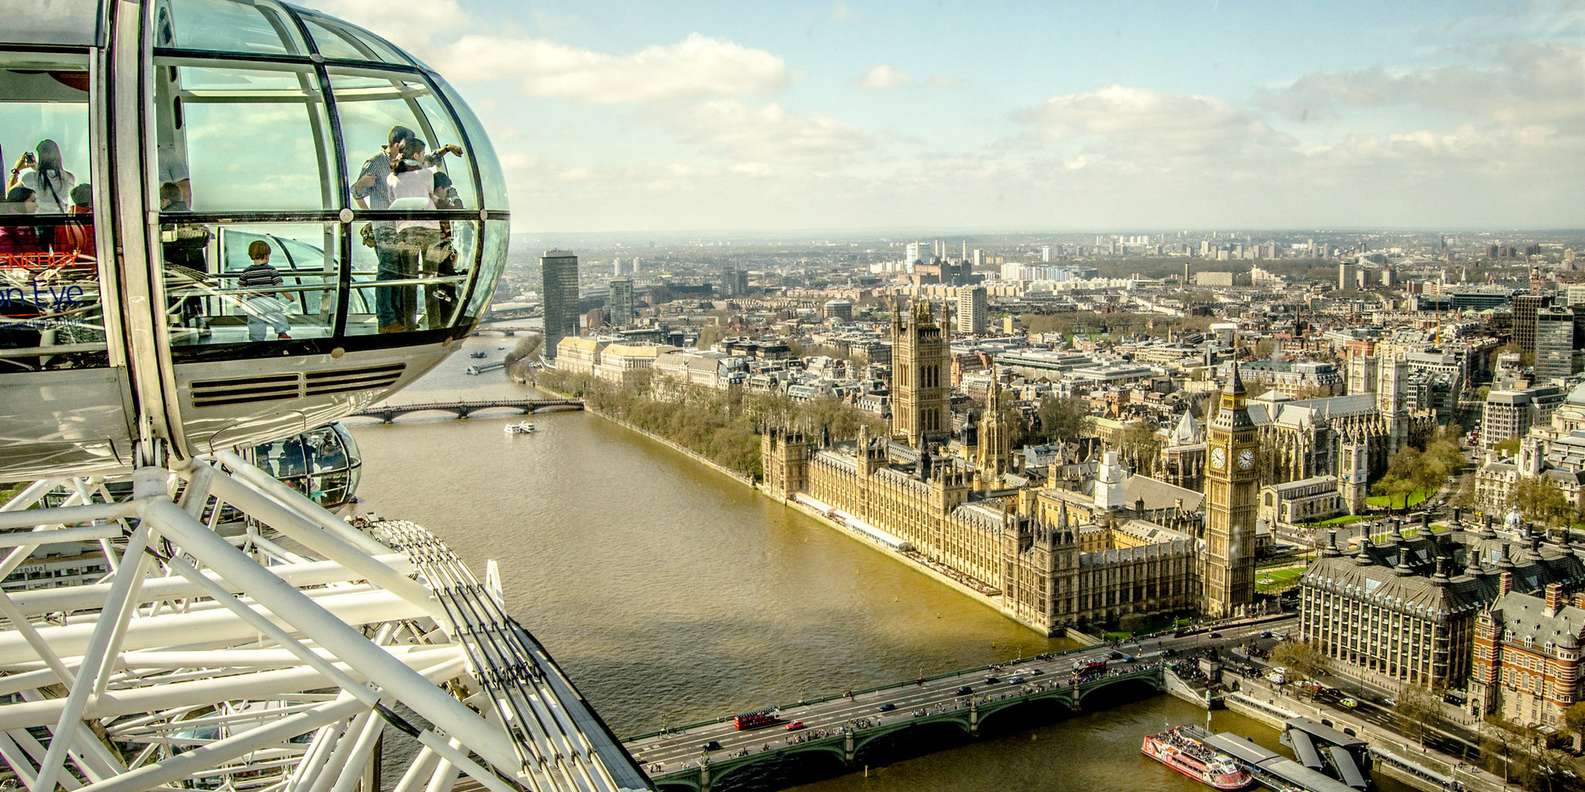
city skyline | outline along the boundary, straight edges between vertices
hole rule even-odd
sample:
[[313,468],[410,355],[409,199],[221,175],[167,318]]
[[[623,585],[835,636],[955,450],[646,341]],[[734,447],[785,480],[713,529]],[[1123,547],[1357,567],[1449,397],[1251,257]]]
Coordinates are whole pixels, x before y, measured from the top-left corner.
[[938,8],[922,19],[888,4],[764,5],[748,16],[722,5],[615,7],[540,4],[528,11],[485,0],[445,0],[424,6],[406,26],[392,25],[370,0],[324,0],[313,4],[373,27],[416,52],[455,82],[490,128],[510,183],[517,232],[851,229],[942,227],[1023,228],[1564,227],[1585,193],[1585,7],[1578,3],[1455,4],[1407,9],[1294,7],[1280,11],[1226,4],[1110,9]]

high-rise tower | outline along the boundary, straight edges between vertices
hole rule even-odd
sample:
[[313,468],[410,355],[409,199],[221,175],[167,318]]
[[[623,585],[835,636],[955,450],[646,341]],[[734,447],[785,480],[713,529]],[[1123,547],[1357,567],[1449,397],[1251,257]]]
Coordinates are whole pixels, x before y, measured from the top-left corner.
[[563,337],[578,335],[579,306],[579,277],[577,256],[567,251],[549,250],[541,258],[543,287],[542,296],[543,301],[544,357],[555,358],[557,345]]
[[1204,580],[1205,612],[1212,617],[1228,617],[1254,599],[1255,531],[1258,473],[1257,469],[1258,441],[1257,430],[1248,412],[1245,391],[1235,359],[1230,383],[1220,396],[1220,407],[1207,429],[1208,461],[1206,471],[1206,566]]
[[916,449],[922,449],[928,441],[943,438],[950,429],[948,410],[949,340],[948,310],[944,304],[939,322],[932,314],[929,303],[921,300],[913,303],[906,311],[894,302],[892,325],[892,406],[891,427],[893,435],[903,438]]

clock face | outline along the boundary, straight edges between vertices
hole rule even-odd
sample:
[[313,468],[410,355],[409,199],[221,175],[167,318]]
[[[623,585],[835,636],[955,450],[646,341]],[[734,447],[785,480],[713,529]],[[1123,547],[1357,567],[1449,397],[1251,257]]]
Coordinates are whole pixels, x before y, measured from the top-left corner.
[[1219,469],[1223,469],[1226,464],[1226,452],[1224,448],[1218,447],[1212,450],[1211,457],[1211,462],[1214,468]]
[[1248,470],[1252,468],[1255,460],[1254,450],[1245,448],[1238,454],[1238,464],[1241,469]]

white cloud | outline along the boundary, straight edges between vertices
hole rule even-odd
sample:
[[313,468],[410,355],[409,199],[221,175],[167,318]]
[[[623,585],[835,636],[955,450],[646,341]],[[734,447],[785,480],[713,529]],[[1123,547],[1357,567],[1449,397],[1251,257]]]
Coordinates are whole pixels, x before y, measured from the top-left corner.
[[789,71],[781,58],[767,51],[749,48],[727,41],[693,33],[678,43],[647,47],[628,54],[603,53],[540,39],[522,39],[486,34],[466,35],[444,49],[434,65],[451,79],[468,80],[514,79],[524,95],[567,98],[594,103],[621,103],[754,95],[772,92],[787,84]]
[[1173,94],[1112,84],[1093,91],[1053,96],[1040,105],[1014,116],[1031,127],[1040,146],[1067,161],[1084,164],[1080,167],[1105,165],[1122,171],[1162,173],[1232,167],[1246,168],[1268,164],[1270,156],[1293,150],[1297,141],[1222,100],[1203,96]]
[[774,102],[758,107],[734,100],[717,100],[700,104],[682,116],[685,138],[699,145],[701,151],[708,155],[726,154],[736,160],[755,162],[803,161],[808,167],[825,168],[875,144],[871,136],[838,120],[824,116],[803,116],[787,112],[780,104]]
[[911,82],[911,76],[902,70],[887,64],[879,64],[870,68],[860,79],[859,83],[861,87],[872,90],[886,90],[904,86]]

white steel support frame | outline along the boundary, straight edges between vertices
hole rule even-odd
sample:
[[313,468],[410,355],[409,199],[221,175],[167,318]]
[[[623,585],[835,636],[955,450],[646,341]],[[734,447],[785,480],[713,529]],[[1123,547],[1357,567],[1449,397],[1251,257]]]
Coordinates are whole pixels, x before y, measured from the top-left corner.
[[[553,761],[536,753],[538,763],[582,762],[599,770],[565,786],[525,763],[521,732],[508,729],[490,706],[464,633],[435,589],[453,590],[457,580],[433,581],[411,559],[269,477],[233,453],[171,469],[145,467],[134,472],[133,498],[117,503],[97,478],[35,481],[0,507],[0,579],[47,556],[100,555],[109,575],[92,582],[44,589],[0,589],[0,695],[13,697],[0,705],[0,758],[18,783],[28,789],[106,792],[181,788],[195,781],[220,789],[367,792],[381,740],[409,740],[411,759],[392,782],[397,790],[443,792],[464,778],[499,792],[524,789],[637,790],[645,783],[617,782],[589,752]],[[547,691],[532,703],[567,722],[564,703]],[[223,507],[244,515],[243,524],[216,525]]]

